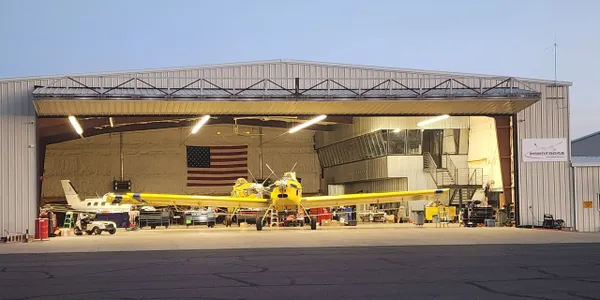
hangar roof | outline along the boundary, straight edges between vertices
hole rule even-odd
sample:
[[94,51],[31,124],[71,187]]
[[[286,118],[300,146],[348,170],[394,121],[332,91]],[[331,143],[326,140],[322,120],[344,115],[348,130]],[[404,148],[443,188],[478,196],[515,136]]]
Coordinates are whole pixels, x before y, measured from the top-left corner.
[[287,59],[276,59],[272,60],[252,61],[244,62],[198,65],[190,66],[170,67],[112,71],[49,75],[0,79],[0,82],[5,81],[12,81],[35,80],[52,79],[69,76],[100,76],[121,75],[139,73],[174,72],[201,69],[210,69],[228,67],[236,67],[254,65],[288,64],[309,65],[351,69],[358,69],[376,71],[399,72],[403,73],[463,77],[491,78],[512,77],[520,81],[529,83],[552,84],[557,84],[563,86],[571,86],[573,82],[520,77],[516,77],[507,75],[496,75],[472,73],[453,72],[418,69],[404,68],[380,66],[340,63]]
[[446,114],[459,115],[491,115],[514,114],[533,104],[541,98],[539,88],[531,87],[541,81],[525,81],[512,77],[505,77],[421,71],[414,70],[294,61],[268,61],[225,65],[142,71],[127,73],[108,73],[93,75],[75,75],[39,80],[33,93],[33,100],[38,115],[42,116],[173,115],[307,115],[321,114],[336,115],[401,115],[405,116]]

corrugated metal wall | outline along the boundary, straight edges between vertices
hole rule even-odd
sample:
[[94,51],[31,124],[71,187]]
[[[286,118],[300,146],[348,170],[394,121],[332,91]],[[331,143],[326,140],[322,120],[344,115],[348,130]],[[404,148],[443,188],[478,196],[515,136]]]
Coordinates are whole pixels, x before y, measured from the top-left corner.
[[388,174],[387,167],[387,157],[381,157],[373,159],[355,162],[352,163],[325,168],[323,172],[325,179],[328,184],[335,184],[379,179],[386,178]]
[[431,175],[423,170],[423,156],[390,156],[387,158],[388,166],[388,173],[389,177],[406,177],[408,182],[408,190],[433,189],[437,187]]
[[520,154],[522,149],[521,140],[532,138],[564,138],[570,141],[569,128],[569,96],[567,87],[556,87],[539,84],[529,85],[542,93],[542,99],[517,115],[517,136],[519,153],[518,157],[519,203],[519,214],[520,224],[527,225],[541,225],[545,213],[553,214],[555,218],[565,219],[567,226],[574,226],[572,193],[570,176],[571,168],[569,162],[544,162],[524,163]]
[[344,185],[344,193],[357,193],[361,191],[365,193],[370,192],[385,192],[408,191],[408,182],[407,178],[390,178],[388,179],[351,183]]
[[[262,167],[264,179],[270,174],[267,164],[276,172],[270,179],[279,178],[297,162],[298,164],[294,170],[301,179],[304,193],[317,193],[320,187],[321,168],[312,143],[314,131],[304,130],[291,135],[279,136],[287,130],[280,128],[263,128],[264,140],[269,140],[278,137],[263,146],[263,166],[259,166],[259,138],[255,136],[242,136],[234,134],[233,125],[205,125],[198,134],[189,136],[189,128],[174,128],[150,130],[123,133],[123,171],[126,180],[131,180],[133,191],[140,192],[187,194],[214,194],[229,195],[232,185],[219,187],[186,187],[187,174],[185,169],[186,157],[186,145],[230,145],[243,144],[248,145],[248,167],[254,176],[260,178]],[[42,193],[43,198],[62,197],[64,193],[59,180],[70,179],[81,196],[95,197],[96,193],[101,195],[112,190],[112,181],[120,177],[120,133],[111,133],[49,145],[46,150],[45,165],[45,177]],[[241,126],[240,131],[250,130],[249,126]],[[252,133],[257,134],[259,130],[255,128]]]
[[[574,188],[575,192],[575,201],[577,212],[577,230],[588,232],[596,232],[600,231],[600,167],[573,167],[575,184]],[[584,201],[592,201],[592,208],[583,208]]]
[[0,236],[6,236],[6,231],[22,233],[29,229],[30,234],[34,234],[34,219],[38,212],[37,201],[37,159],[35,112],[32,104],[29,100],[29,91],[33,89],[33,83],[25,81],[5,82],[0,82]]
[[[358,85],[375,85],[385,78],[395,78],[404,84],[426,88],[442,83],[449,75],[424,71],[413,71],[292,61],[288,62],[273,61],[219,66],[182,68],[175,70],[163,70],[85,75],[78,75],[73,77],[85,84],[102,87],[113,86],[122,83],[131,76],[147,77],[148,83],[161,87],[181,87],[191,82],[190,78],[221,78],[212,81],[220,85],[245,87],[265,77],[286,79],[278,82],[293,87],[293,78],[298,77],[315,79],[302,81],[301,89],[316,84],[323,78],[343,78],[338,82],[350,88],[366,88]],[[58,76],[4,81],[0,81],[0,99],[1,135],[0,198],[0,230],[21,230],[32,228],[37,209],[36,204],[37,190],[36,161],[36,148],[28,148],[29,144],[35,145],[35,125],[28,122],[36,120],[29,93],[35,85],[71,86],[78,86]],[[533,223],[534,218],[538,220],[546,213],[552,213],[572,224],[571,193],[568,163],[547,163],[527,164],[519,162],[520,199],[521,203],[520,220],[522,224]],[[531,81],[526,84],[544,93],[542,101],[518,114],[519,123],[518,138],[569,138],[568,87],[560,87],[558,100],[556,96],[556,88],[548,87],[538,81]],[[475,86],[484,81],[489,86],[501,82],[505,78],[487,76],[453,75],[465,84]],[[123,85],[133,87],[145,87],[140,82]],[[352,80],[357,78],[374,78],[371,80]],[[189,87],[200,87],[196,84]]]

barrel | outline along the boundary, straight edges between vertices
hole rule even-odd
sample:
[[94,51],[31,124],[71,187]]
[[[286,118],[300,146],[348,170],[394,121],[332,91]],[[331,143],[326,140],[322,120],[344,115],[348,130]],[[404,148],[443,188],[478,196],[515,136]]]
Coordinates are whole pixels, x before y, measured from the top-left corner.
[[418,211],[414,210],[412,211],[413,215],[413,224],[419,226],[424,225],[425,217],[424,211]]
[[35,239],[41,239],[39,240],[48,239],[49,233],[49,222],[48,218],[36,218],[35,221]]

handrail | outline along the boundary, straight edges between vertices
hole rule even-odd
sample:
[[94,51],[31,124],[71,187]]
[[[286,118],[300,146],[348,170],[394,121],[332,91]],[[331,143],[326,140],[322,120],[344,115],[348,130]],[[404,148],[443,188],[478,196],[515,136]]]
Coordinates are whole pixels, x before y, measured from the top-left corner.
[[430,175],[434,181],[435,184],[438,185],[438,182],[436,174],[437,166],[433,158],[429,152],[424,152],[423,155],[424,162],[424,166],[430,174]]
[[449,154],[446,154],[446,167],[449,173],[449,174],[456,183],[458,180],[458,171],[456,167]]

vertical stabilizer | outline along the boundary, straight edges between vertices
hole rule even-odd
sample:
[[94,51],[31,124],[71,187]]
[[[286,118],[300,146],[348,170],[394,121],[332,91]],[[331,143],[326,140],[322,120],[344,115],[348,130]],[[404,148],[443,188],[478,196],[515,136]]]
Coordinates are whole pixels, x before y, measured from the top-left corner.
[[70,205],[76,205],[80,203],[81,201],[76,190],[71,183],[70,180],[61,180],[61,182],[67,203]]

